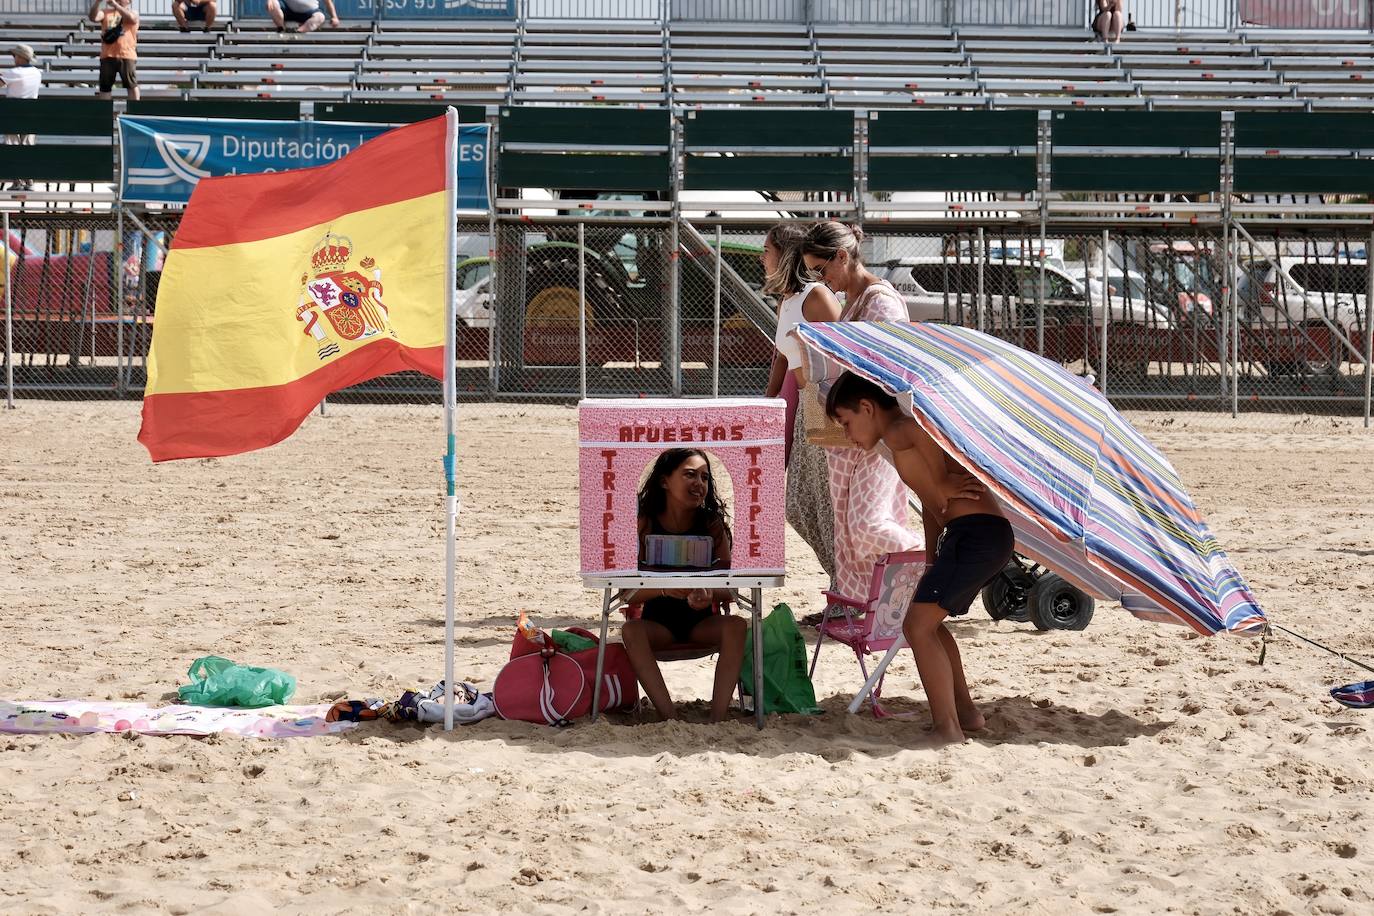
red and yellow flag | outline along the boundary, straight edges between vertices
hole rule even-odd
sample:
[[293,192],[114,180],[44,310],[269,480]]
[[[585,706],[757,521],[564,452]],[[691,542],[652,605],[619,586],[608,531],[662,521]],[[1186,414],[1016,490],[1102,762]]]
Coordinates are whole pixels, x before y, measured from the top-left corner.
[[449,153],[457,119],[451,114],[390,131],[330,165],[296,171],[204,179],[197,185],[168,254],[159,289],[139,440],[155,461],[236,454],[274,444],[289,436],[326,394],[377,376],[411,368],[442,379],[446,311],[453,279],[448,242],[454,219],[452,189],[457,174]]

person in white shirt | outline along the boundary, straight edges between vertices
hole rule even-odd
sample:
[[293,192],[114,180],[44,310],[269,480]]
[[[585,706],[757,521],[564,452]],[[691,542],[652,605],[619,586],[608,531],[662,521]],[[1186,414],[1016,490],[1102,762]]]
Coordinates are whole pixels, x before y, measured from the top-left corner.
[[804,397],[814,397],[814,391],[805,391],[799,368],[802,362],[801,343],[789,333],[801,322],[830,322],[838,319],[841,309],[833,293],[822,283],[803,276],[799,246],[806,233],[805,225],[781,222],[770,229],[765,237],[761,258],[766,277],[765,292],[780,299],[774,358],[766,391],[768,397],[781,397],[788,402],[785,456],[787,460],[785,518],[813,551],[833,585],[835,575],[833,514],[829,487],[827,459],[823,449],[807,440],[807,418],[801,402]]
[[296,24],[296,32],[307,33],[318,29],[326,20],[326,14],[321,8],[321,1],[328,15],[329,26],[337,28],[340,24],[333,0],[266,0],[267,11],[279,33],[284,31],[288,20]]
[[[42,73],[34,64],[34,51],[29,45],[20,43],[13,46],[10,50],[14,63],[13,67],[0,69],[0,83],[5,87],[6,97],[14,99],[37,99],[42,83]],[[34,134],[8,134],[5,141],[10,144],[32,145],[37,141]],[[9,186],[11,190],[31,190],[33,185],[32,181],[15,181]]]

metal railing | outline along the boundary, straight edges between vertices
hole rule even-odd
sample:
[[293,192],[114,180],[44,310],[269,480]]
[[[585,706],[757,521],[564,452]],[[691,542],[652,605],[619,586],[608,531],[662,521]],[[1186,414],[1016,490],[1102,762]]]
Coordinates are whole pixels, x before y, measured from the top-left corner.
[[[335,0],[344,19],[448,20],[487,17],[527,20],[617,20],[643,22],[724,22],[911,25],[921,27],[990,27],[1089,28],[1097,9],[1095,0]],[[1137,28],[1187,31],[1271,29],[1319,31],[1374,30],[1374,0],[1126,0],[1126,12]],[[83,17],[90,5],[82,0],[0,0],[0,18],[31,15]],[[265,18],[264,0],[220,0],[220,17]],[[147,15],[160,18],[171,16],[162,3],[143,0]]]
[[662,22],[667,10],[666,0],[519,0],[519,14],[520,19],[549,20],[605,19]]
[[1126,9],[1138,28],[1188,30],[1286,29],[1291,30],[1368,30],[1374,21],[1369,12],[1374,6],[1369,0],[1127,0]]

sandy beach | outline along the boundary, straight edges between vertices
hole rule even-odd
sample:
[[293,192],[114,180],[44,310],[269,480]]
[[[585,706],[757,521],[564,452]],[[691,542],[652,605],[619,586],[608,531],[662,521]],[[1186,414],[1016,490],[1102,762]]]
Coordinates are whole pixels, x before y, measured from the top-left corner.
[[[687,722],[637,725],[625,715],[557,730],[493,719],[456,731],[368,722],[344,736],[271,741],[226,737],[0,736],[0,911],[19,913],[169,912],[174,913],[827,913],[1374,913],[1374,717],[1331,702],[1328,687],[1370,676],[1280,635],[1259,667],[1259,641],[1199,637],[1100,605],[1087,632],[1040,633],[975,612],[956,625],[974,694],[990,717],[988,732],[964,745],[937,750],[925,745],[925,703],[909,653],[892,666],[885,693],[913,718],[881,721],[844,711],[861,678],[847,648],[825,646],[815,681],[822,716],[771,718],[762,734],[747,724],[704,725],[713,659],[664,666]],[[136,440],[139,404],[22,402],[0,416],[0,698],[167,701],[202,654],[282,668],[299,678],[295,703],[397,696],[443,675],[442,417],[434,407],[334,406],[278,447],[233,458],[152,465]],[[1133,415],[1178,468],[1204,515],[1275,621],[1366,658],[1374,655],[1374,433],[1345,418]],[[594,625],[600,596],[582,589],[577,572],[576,411],[564,407],[482,406],[461,413],[458,675],[488,687],[507,655],[515,614],[523,608],[545,626]],[[767,595],[802,614],[819,609],[820,567],[790,532],[787,587]]]

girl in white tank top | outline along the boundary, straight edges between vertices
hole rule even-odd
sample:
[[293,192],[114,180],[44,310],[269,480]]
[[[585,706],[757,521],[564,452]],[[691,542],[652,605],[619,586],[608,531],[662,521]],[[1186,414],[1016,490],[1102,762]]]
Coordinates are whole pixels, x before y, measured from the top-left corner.
[[803,313],[803,306],[807,296],[821,283],[813,281],[808,283],[800,290],[784,299],[779,308],[777,328],[775,336],[775,347],[786,360],[788,371],[796,370],[801,364],[801,344],[789,333],[805,320]]

